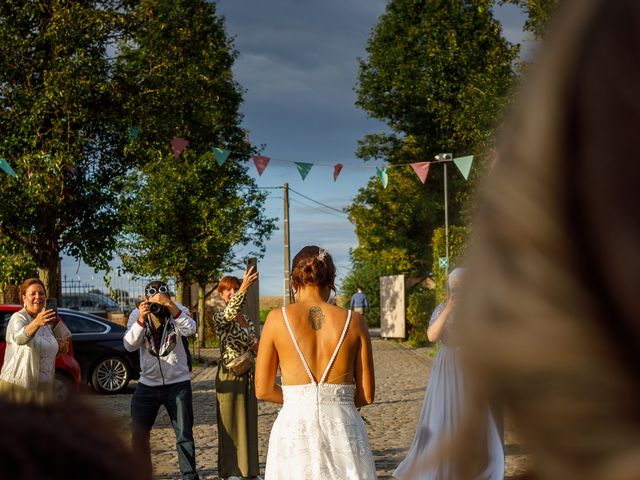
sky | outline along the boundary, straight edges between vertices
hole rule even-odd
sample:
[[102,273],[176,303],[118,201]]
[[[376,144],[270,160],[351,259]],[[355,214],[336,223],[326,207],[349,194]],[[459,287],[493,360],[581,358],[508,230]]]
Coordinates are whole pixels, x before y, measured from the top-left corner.
[[[337,266],[338,282],[349,272],[349,252],[358,245],[353,226],[342,211],[375,174],[375,167],[379,162],[363,162],[354,155],[358,141],[367,134],[384,131],[385,125],[373,119],[355,105],[358,68],[358,58],[366,58],[366,46],[372,30],[386,6],[387,0],[217,0],[217,13],[224,17],[227,31],[239,53],[233,69],[235,79],[244,89],[243,124],[253,145],[265,145],[261,153],[273,159],[260,177],[251,161],[246,165],[255,182],[269,194],[265,207],[266,215],[277,218],[278,228],[267,243],[265,257],[257,262],[260,273],[260,294],[264,296],[282,296],[284,284],[283,209],[282,187],[285,183],[289,183],[291,258],[305,245],[320,245],[331,253]],[[509,5],[494,8],[496,17],[502,24],[505,37],[513,43],[521,43],[523,16],[517,8]],[[62,262],[62,275],[103,288],[103,273],[95,273],[88,267],[65,256]],[[316,163],[303,182],[293,162]],[[137,289],[128,277],[117,278],[114,272],[113,288]],[[343,163],[344,168],[334,183],[332,164]],[[231,275],[241,276],[243,271],[230,271]],[[242,256],[247,252],[239,250],[237,255]]]

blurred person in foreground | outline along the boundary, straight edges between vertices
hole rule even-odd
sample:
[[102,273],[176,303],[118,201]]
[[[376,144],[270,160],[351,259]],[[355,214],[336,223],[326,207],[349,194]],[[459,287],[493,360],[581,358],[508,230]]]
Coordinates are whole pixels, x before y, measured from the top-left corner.
[[114,419],[104,416],[84,403],[72,399],[65,402],[51,402],[43,405],[6,403],[0,400],[0,432],[0,449],[2,460],[0,464],[0,478],[9,480],[59,480],[80,479],[103,480],[153,480],[138,453],[131,450],[119,433]]
[[[363,421],[356,408],[373,403],[375,385],[371,343],[367,327],[360,314],[326,303],[334,286],[336,271],[331,255],[324,249],[314,246],[305,246],[294,258],[292,263],[291,284],[298,297],[297,303],[269,312],[263,331],[256,370],[256,391],[259,399],[284,404],[271,430],[266,465],[265,480],[315,479],[330,480],[367,480],[376,478],[376,471]],[[279,367],[283,385],[275,383]]]
[[12,315],[6,330],[6,347],[0,379],[0,395],[6,400],[22,403],[34,402],[41,403],[52,400],[54,395],[55,362],[57,355],[68,352],[71,334],[67,327],[59,320],[55,311],[46,307],[47,296],[44,284],[39,278],[30,278],[23,281],[19,287],[19,295],[23,303],[23,308]]
[[254,380],[255,356],[258,350],[258,342],[254,324],[241,310],[244,305],[247,291],[258,279],[258,272],[251,266],[245,271],[242,282],[236,277],[226,276],[221,279],[216,289],[225,303],[225,309],[216,313],[213,319],[216,332],[220,340],[221,359],[216,374],[216,413],[218,433],[218,474],[221,479],[230,480],[237,480],[245,478],[259,478],[258,433],[258,411]]
[[[432,314],[427,331],[428,341],[441,343],[432,367],[414,440],[405,458],[393,473],[394,477],[401,480],[458,480],[460,476],[458,466],[455,461],[443,461],[436,465],[424,467],[424,463],[430,458],[437,458],[440,446],[454,441],[458,433],[457,429],[464,417],[464,411],[468,397],[467,379],[463,368],[462,353],[459,336],[456,331],[457,304],[462,279],[465,274],[463,268],[456,268],[449,273],[448,278],[449,295],[446,302],[437,306]],[[484,431],[477,431],[475,448],[485,459],[478,465],[475,477],[479,480],[502,480],[504,476],[504,453],[502,443],[488,404],[486,402],[484,410],[479,413],[485,417]]]
[[500,398],[523,443],[532,456],[532,475],[541,480],[628,480],[640,478],[640,296],[638,292],[640,273],[640,162],[638,156],[640,133],[640,2],[634,0],[581,0],[565,2],[549,33],[500,138],[497,160],[483,189],[474,220],[474,233],[467,260],[468,271],[461,303],[460,321],[470,376],[489,389],[489,394]]
[[174,430],[180,470],[184,480],[197,480],[195,444],[193,436],[193,415],[191,377],[188,358],[188,352],[181,337],[187,337],[196,333],[196,324],[185,307],[181,307],[171,299],[168,285],[160,281],[152,281],[145,288],[145,299],[131,312],[128,322],[128,329],[123,340],[125,349],[129,351],[139,351],[141,372],[139,381],[131,401],[132,435],[133,448],[140,453],[145,460],[147,469],[152,472],[150,453],[150,433],[161,406],[165,407]]

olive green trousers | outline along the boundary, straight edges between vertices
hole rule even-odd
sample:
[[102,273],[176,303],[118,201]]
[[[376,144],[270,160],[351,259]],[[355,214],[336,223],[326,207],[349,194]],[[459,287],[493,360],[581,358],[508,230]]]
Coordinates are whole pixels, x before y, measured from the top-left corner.
[[218,434],[218,477],[223,478],[237,476],[251,478],[259,475],[258,440],[258,416],[254,382],[254,369],[250,370],[242,376],[236,376],[228,369],[220,365],[218,369],[215,382],[217,406],[216,405]]

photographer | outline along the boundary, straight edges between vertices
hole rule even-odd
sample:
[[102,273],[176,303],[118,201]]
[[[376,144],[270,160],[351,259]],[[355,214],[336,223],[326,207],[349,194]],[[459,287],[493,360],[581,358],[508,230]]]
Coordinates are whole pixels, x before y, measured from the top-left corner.
[[196,331],[196,323],[190,316],[187,309],[178,305],[171,300],[168,286],[159,280],[148,284],[145,290],[145,300],[130,314],[127,333],[124,338],[124,346],[129,351],[139,350],[140,356],[141,376],[131,403],[133,446],[148,462],[147,469],[152,470],[150,454],[150,431],[156,419],[160,406],[164,405],[171,420],[176,437],[179,464],[184,480],[199,479],[196,469],[195,446],[192,432],[193,426],[193,417],[191,379],[188,363],[188,353],[181,338],[193,335]]

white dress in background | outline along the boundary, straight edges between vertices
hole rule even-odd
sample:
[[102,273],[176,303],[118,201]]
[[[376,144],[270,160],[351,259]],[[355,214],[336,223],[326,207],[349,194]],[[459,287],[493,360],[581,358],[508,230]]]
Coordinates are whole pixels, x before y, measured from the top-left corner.
[[351,311],[349,311],[341,337],[319,383],[315,383],[313,376],[296,340],[283,307],[283,317],[292,340],[310,380],[310,384],[282,386],[284,402],[271,431],[266,465],[265,480],[367,480],[376,478],[376,472],[364,423],[354,404],[355,384],[326,384],[325,380],[343,342],[350,323]]

